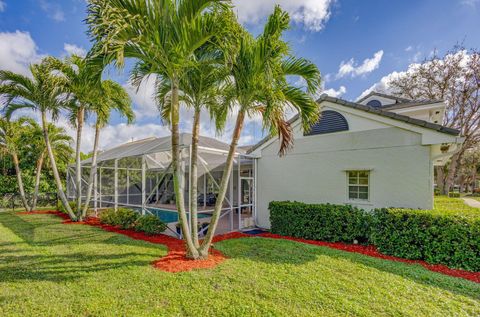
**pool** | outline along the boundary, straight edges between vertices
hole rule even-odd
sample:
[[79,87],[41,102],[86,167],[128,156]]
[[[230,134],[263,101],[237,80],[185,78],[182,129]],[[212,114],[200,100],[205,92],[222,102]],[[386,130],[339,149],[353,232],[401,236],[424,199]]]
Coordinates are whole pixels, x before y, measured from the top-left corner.
[[[165,223],[169,223],[178,222],[179,217],[177,211],[161,209],[159,208],[146,207],[151,213],[155,215]],[[198,219],[207,218],[209,218],[211,215],[208,214],[198,213]],[[187,216],[188,218],[189,214],[187,211]]]

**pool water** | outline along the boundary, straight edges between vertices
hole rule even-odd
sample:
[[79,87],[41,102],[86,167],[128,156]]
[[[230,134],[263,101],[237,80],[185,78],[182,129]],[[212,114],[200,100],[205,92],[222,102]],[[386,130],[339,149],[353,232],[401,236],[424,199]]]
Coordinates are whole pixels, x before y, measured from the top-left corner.
[[[161,220],[166,223],[169,223],[178,222],[179,216],[178,217],[178,212],[170,210],[166,210],[157,208],[153,208],[149,207],[147,209]],[[206,214],[198,213],[198,217],[199,219],[206,218],[210,217],[212,215]],[[187,211],[187,219],[189,215]]]

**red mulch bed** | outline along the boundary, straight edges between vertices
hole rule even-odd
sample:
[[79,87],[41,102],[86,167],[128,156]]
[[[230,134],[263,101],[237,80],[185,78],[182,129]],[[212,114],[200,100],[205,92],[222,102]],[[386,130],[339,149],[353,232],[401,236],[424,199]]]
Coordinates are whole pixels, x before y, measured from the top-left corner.
[[[124,230],[114,226],[106,225],[100,223],[98,218],[90,218],[82,222],[72,222],[66,214],[56,211],[37,211],[33,212],[19,212],[19,214],[54,214],[64,219],[64,224],[85,224],[101,228],[107,231],[122,234],[134,239],[146,241],[157,244],[162,244],[168,247],[168,254],[160,259],[153,262],[152,265],[156,268],[164,271],[173,273],[182,272],[198,269],[213,268],[227,258],[220,251],[213,249],[210,250],[210,257],[206,260],[191,260],[186,257],[185,246],[183,240],[161,234],[157,235],[149,236],[141,232],[137,232],[132,230]],[[410,260],[382,254],[373,246],[357,245],[338,242],[328,242],[304,239],[285,236],[269,233],[264,233],[254,236],[238,232],[235,232],[214,237],[213,242],[219,242],[224,240],[251,237],[260,237],[276,239],[284,239],[312,245],[327,247],[348,252],[357,253],[381,259],[412,264],[418,264],[429,270],[451,276],[466,279],[480,284],[480,272],[473,272],[449,268],[443,265],[428,264],[424,261],[418,260]]]

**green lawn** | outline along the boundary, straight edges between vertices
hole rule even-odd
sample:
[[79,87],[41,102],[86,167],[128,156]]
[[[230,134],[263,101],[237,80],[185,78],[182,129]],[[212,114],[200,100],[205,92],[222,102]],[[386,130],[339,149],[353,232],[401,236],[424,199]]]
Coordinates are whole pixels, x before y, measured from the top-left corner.
[[214,269],[173,274],[153,269],[149,263],[167,253],[165,247],[135,240],[96,228],[82,225],[62,225],[60,219],[52,215],[24,215],[0,212],[0,316],[218,316],[344,316],[348,315],[369,316],[480,316],[480,284],[427,271],[420,266],[397,263],[331,249],[282,240],[251,238],[223,241],[215,246],[231,258]]
[[453,198],[445,196],[434,196],[434,210],[444,212],[442,213],[461,214],[469,216],[480,217],[480,209],[468,206],[461,198]]

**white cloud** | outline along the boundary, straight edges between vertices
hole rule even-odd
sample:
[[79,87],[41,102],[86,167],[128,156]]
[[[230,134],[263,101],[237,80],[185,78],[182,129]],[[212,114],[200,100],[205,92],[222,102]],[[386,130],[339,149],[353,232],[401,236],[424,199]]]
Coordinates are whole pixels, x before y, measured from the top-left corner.
[[0,0],[0,12],[4,12],[6,8],[7,5],[6,5],[5,1]]
[[85,49],[74,44],[64,43],[64,51],[65,51],[67,55],[72,55],[74,54],[82,57],[86,56],[87,53]]
[[17,30],[16,32],[0,32],[0,69],[13,71],[27,76],[30,73],[28,68],[31,63],[39,61],[42,56],[38,53],[38,49],[34,41],[28,32],[22,32]]
[[40,0],[39,4],[42,10],[47,13],[48,17],[52,19],[57,22],[64,22],[65,20],[65,16],[64,12],[60,6],[59,4],[50,2],[51,1],[44,0]]
[[305,29],[317,32],[323,29],[331,14],[330,7],[336,1],[334,0],[256,0],[234,0],[233,2],[240,21],[241,23],[250,24],[256,24],[265,19],[268,15],[272,13],[275,5],[278,4],[285,10],[290,13],[291,18],[295,22],[303,25]]
[[376,52],[372,58],[366,58],[359,66],[353,58],[346,62],[342,61],[339,67],[339,70],[336,77],[341,78],[347,76],[354,77],[367,74],[373,71],[378,68],[382,59],[384,53],[382,49],[381,51]]
[[326,94],[329,96],[337,98],[342,96],[343,95],[347,92],[347,90],[345,86],[339,86],[341,87],[337,90],[336,90],[332,88],[327,89],[322,91],[321,94]]
[[132,100],[135,105],[134,111],[137,119],[140,119],[148,117],[158,117],[159,115],[154,96],[155,94],[155,78],[151,76],[143,81],[140,86],[138,90],[131,83],[127,83],[123,85],[123,86],[130,96]]
[[406,48],[405,49],[406,52],[408,52],[412,50],[413,48],[411,45]]

